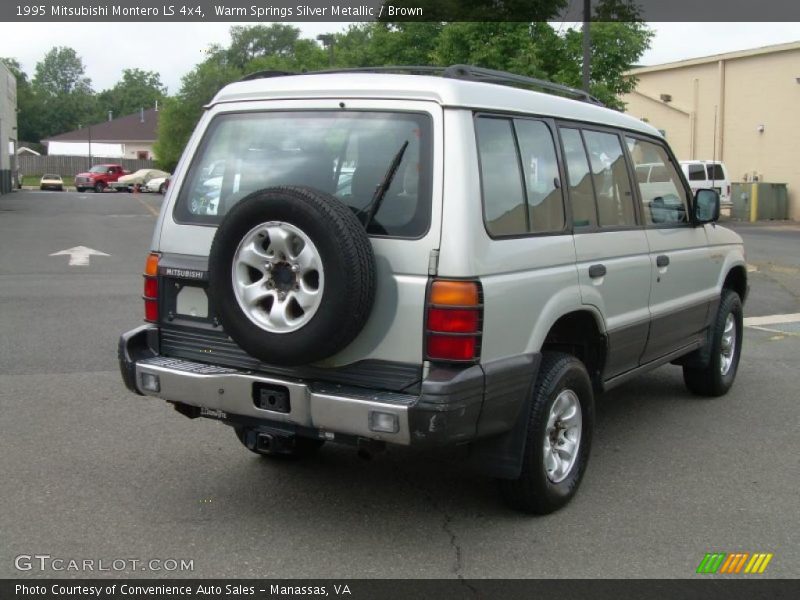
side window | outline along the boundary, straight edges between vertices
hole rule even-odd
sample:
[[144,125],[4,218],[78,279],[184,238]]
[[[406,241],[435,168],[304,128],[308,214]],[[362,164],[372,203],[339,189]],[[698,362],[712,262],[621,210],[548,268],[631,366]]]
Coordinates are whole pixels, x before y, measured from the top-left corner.
[[704,181],[706,178],[706,173],[703,164],[688,164],[688,179],[691,181]]
[[559,180],[559,173],[553,138],[549,128],[541,121],[518,119],[514,121],[519,147],[527,196],[530,231],[538,233],[560,231],[564,229],[565,220],[563,200]]
[[594,226],[597,222],[593,186],[591,179],[590,171],[580,131],[569,128],[561,128],[560,130],[568,176],[570,204],[572,209],[573,223],[575,228]]
[[647,225],[657,225],[683,223],[688,223],[688,204],[685,190],[682,185],[679,173],[669,158],[665,149],[661,145],[636,138],[627,137],[626,141],[632,158],[637,169],[644,164],[652,165],[652,172],[658,172],[659,176],[650,178],[649,182],[638,182],[644,215]]
[[476,132],[480,159],[482,188],[486,226],[490,234],[499,236],[523,234],[528,232],[526,205],[512,123],[510,119],[479,117],[476,123]]
[[627,165],[619,137],[615,134],[592,131],[583,131],[589,156],[597,201],[597,213],[600,227],[631,226],[636,224],[634,205]]

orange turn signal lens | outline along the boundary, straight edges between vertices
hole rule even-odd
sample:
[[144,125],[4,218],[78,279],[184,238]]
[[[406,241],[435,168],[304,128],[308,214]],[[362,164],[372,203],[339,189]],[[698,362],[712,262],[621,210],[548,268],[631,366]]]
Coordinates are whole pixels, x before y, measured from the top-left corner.
[[459,306],[477,306],[480,304],[479,295],[479,289],[477,283],[466,281],[455,281],[439,280],[433,282],[431,286],[429,298],[430,303],[434,305]]
[[145,275],[150,276],[158,276],[158,265],[160,256],[155,253],[150,253],[147,258],[145,268]]

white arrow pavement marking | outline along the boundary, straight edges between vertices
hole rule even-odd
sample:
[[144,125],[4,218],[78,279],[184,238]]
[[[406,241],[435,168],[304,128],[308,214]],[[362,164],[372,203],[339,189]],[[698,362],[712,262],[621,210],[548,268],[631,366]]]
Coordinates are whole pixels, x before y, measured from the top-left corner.
[[50,254],[50,256],[69,255],[70,257],[68,265],[71,266],[82,266],[89,265],[91,255],[102,256],[110,256],[109,254],[83,246],[78,246],[72,248],[60,251]]

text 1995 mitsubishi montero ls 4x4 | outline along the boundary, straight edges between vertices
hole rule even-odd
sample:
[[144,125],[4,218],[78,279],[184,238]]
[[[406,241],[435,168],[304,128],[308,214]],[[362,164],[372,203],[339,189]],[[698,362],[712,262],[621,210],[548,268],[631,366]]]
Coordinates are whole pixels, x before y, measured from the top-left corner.
[[566,504],[575,493],[587,465],[592,438],[595,395],[667,362],[682,367],[687,388],[698,395],[723,395],[734,382],[742,346],[742,307],[748,287],[741,237],[717,224],[720,197],[713,189],[692,193],[674,155],[657,129],[606,107],[582,92],[547,82],[471,67],[339,71],[296,75],[260,73],[223,88],[208,106],[179,163],[156,226],[144,277],[145,324],[123,335],[118,346],[122,376],[130,391],[167,400],[186,417],[210,417],[231,426],[244,447],[265,456],[310,455],[328,440],[373,450],[388,444],[425,447],[465,446],[474,465],[498,480],[506,501],[527,512],[548,513]]

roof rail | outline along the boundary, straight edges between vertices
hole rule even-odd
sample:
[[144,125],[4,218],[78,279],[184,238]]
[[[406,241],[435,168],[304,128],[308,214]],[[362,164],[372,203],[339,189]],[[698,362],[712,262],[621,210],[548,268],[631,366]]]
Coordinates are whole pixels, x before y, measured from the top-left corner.
[[442,77],[505,85],[534,87],[546,92],[551,92],[584,101],[603,106],[601,101],[587,92],[582,90],[544,80],[502,71],[468,65],[452,65],[444,70]]
[[274,70],[264,70],[250,73],[241,78],[239,81],[246,81],[258,79],[263,78],[268,78],[284,76],[288,76],[297,75],[298,73],[288,71]]
[[408,74],[413,75],[435,75],[447,78],[495,84],[499,85],[534,88],[548,93],[552,93],[602,106],[605,105],[598,99],[582,90],[540,79],[524,76],[502,71],[467,65],[458,64],[446,67],[432,66],[386,66],[345,68],[295,73],[291,72],[271,70],[255,72],[245,76],[239,81],[246,81],[263,78],[297,75],[337,74],[358,73]]

